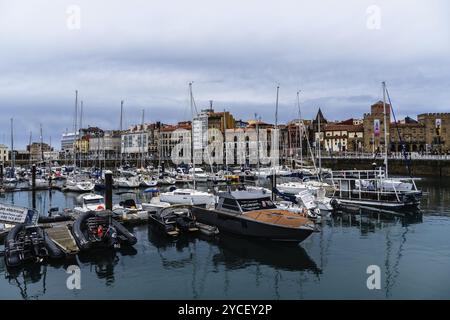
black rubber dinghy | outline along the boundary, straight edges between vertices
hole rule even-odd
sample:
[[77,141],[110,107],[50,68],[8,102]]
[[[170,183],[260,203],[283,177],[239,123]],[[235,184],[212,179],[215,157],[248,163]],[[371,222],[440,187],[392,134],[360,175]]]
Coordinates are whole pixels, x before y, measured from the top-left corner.
[[85,251],[97,246],[118,248],[122,245],[134,245],[137,241],[136,237],[117,221],[112,218],[111,212],[107,211],[98,212],[90,211],[80,215],[75,221],[72,228],[72,233],[80,250]]
[[55,244],[43,229],[37,226],[25,224],[18,224],[9,232],[5,241],[5,262],[8,267],[16,267],[28,262],[39,262],[43,259],[47,258],[54,259],[59,259],[65,257],[65,253]]

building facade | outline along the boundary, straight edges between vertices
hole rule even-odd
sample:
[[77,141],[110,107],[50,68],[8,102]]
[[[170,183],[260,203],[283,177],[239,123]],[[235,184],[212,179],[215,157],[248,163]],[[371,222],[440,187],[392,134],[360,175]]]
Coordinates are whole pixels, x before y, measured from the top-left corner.
[[5,162],[9,161],[9,149],[6,145],[2,144],[0,144],[0,162],[4,164]]
[[426,113],[418,115],[418,122],[425,126],[425,148],[426,152],[431,153],[439,154],[446,153],[450,153],[450,113]]
[[[389,104],[385,103],[385,108],[382,101],[379,101],[371,106],[371,112],[364,114],[363,124],[364,132],[364,151],[374,153],[380,153],[385,151],[386,146],[389,147],[389,143],[387,144],[385,140],[385,129],[386,131],[387,141],[390,142],[390,132],[391,108]],[[384,109],[386,110],[386,124],[384,121]]]

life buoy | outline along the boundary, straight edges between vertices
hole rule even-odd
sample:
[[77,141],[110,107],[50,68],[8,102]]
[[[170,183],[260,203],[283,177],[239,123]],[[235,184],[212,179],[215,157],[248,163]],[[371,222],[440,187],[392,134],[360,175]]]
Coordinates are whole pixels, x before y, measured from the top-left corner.
[[104,206],[100,205],[98,205],[96,209],[98,211],[104,210],[105,209]]

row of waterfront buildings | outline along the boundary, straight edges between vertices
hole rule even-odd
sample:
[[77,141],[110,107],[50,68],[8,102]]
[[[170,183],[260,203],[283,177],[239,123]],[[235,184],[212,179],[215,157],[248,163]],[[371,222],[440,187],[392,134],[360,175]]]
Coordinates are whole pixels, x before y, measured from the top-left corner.
[[[209,129],[220,132],[226,145],[224,150],[233,150],[233,155],[227,155],[227,163],[241,163],[238,159],[244,157],[249,148],[249,144],[258,142],[260,147],[271,149],[275,125],[256,119],[246,121],[236,120],[229,111],[217,112],[210,108],[202,111],[193,121],[186,121],[175,124],[166,124],[161,122],[138,124],[124,130],[106,130],[96,127],[83,128],[76,132],[67,132],[62,135],[60,150],[56,151],[46,143],[33,143],[27,146],[27,151],[15,151],[16,160],[35,161],[83,159],[90,160],[102,159],[107,160],[144,160],[149,161],[170,160],[175,146],[181,142],[187,143],[204,149],[213,138],[204,133]],[[340,153],[345,152],[368,153],[384,152],[387,146],[389,152],[400,152],[403,147],[408,152],[432,154],[450,154],[450,113],[429,113],[419,114],[416,119],[408,117],[400,120],[395,118],[389,105],[384,108],[383,102],[379,101],[371,106],[370,111],[358,119],[349,119],[342,121],[329,121],[319,109],[315,119],[302,121],[296,119],[284,124],[277,125],[280,156],[286,158],[299,155],[299,152],[307,153],[309,140],[312,152],[318,152],[320,146],[321,153]],[[8,161],[11,155],[6,145],[0,145],[0,160]]]

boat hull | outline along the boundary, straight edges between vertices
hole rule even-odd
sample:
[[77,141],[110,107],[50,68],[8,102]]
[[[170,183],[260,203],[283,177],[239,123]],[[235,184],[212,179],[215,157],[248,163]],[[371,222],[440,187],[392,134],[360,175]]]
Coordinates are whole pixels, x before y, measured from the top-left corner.
[[266,239],[275,241],[302,242],[315,231],[311,228],[291,228],[258,222],[253,220],[244,218],[240,215],[227,214],[219,211],[206,209],[198,207],[193,207],[193,214],[200,223],[217,226],[220,232],[225,232],[256,238]]

